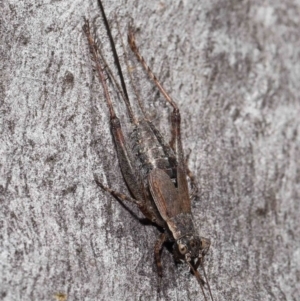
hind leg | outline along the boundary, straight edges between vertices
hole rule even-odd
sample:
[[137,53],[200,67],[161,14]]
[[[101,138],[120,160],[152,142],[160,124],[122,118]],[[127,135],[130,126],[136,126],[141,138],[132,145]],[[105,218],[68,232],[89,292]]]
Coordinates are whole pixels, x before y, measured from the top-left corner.
[[171,115],[172,131],[172,136],[170,145],[175,153],[175,157],[177,165],[176,169],[177,171],[177,176],[178,192],[180,196],[185,200],[182,205],[183,212],[191,212],[191,205],[189,197],[187,180],[186,177],[186,167],[181,139],[181,118],[179,109],[177,105],[166,91],[155,75],[147,64],[145,60],[140,53],[135,41],[134,33],[131,27],[128,34],[128,41],[132,51],[136,56],[138,60],[142,65],[159,90],[163,95],[166,101],[172,106],[173,110]]
[[[101,63],[101,57],[99,53],[99,50],[91,34],[88,21],[86,20],[83,28],[87,38],[94,61],[96,65],[96,70],[104,91],[105,98],[109,109],[111,130],[116,148],[118,159],[124,178],[131,192],[135,198],[126,197],[122,194],[116,192],[105,186],[98,180],[96,180],[97,184],[117,198],[133,202],[138,206],[145,216],[151,220],[157,220],[150,211],[146,204],[147,197],[146,192],[133,158],[127,146],[122,130],[120,121],[115,112],[110,96],[103,69]],[[126,103],[127,108],[130,115],[130,105]],[[135,118],[131,116],[133,120]]]

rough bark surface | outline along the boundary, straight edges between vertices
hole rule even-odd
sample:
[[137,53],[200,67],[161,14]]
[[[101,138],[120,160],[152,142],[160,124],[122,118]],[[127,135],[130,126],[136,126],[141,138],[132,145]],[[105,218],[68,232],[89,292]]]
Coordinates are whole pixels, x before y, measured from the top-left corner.
[[[186,154],[190,151],[189,166],[197,178],[200,195],[193,204],[193,211],[199,234],[212,239],[212,246],[205,263],[207,273],[215,300],[300,300],[300,224],[299,213],[300,191],[300,103],[299,94],[300,72],[300,2],[291,0],[254,1],[216,0],[170,1],[103,1],[122,58],[121,40],[116,30],[116,18],[119,23],[124,41],[129,21],[138,29],[137,40],[143,55],[181,108],[183,141]],[[1,3],[1,70],[0,103],[1,107],[0,166],[0,299],[5,301],[20,300],[64,300],[103,300],[203,300],[199,287],[185,266],[175,266],[170,253],[164,249],[163,256],[164,275],[161,295],[157,295],[157,278],[152,249],[159,232],[155,228],[143,225],[125,208],[97,187],[92,174],[97,173],[105,183],[117,190],[128,193],[121,175],[109,127],[108,112],[101,87],[94,73],[86,40],[82,32],[83,16],[98,24],[97,35],[109,64],[113,64],[108,42],[96,1],[24,1],[6,0]],[[166,136],[169,129],[169,108],[135,61],[130,60],[137,87],[153,119]],[[125,124],[127,119],[123,104],[114,96],[117,111]],[[127,206],[141,218],[135,207]]]

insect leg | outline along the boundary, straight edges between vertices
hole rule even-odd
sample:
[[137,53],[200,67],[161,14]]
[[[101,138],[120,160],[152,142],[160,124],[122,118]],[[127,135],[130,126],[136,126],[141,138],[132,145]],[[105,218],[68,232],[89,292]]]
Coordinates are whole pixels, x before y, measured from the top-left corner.
[[133,28],[129,27],[128,40],[131,50],[133,51],[136,56],[138,60],[142,65],[148,74],[150,78],[154,81],[155,84],[163,95],[164,95],[165,98],[171,105],[175,110],[178,110],[178,108],[176,104],[165,90],[156,77],[150,68],[147,64],[145,60],[140,53],[136,44],[134,35]]
[[159,277],[162,277],[162,270],[161,255],[162,247],[163,245],[166,240],[166,234],[164,233],[162,233],[156,242],[154,248],[154,252],[155,260],[157,267],[157,272]]
[[178,106],[177,105],[163,87],[158,80],[140,53],[136,44],[133,29],[129,27],[128,40],[129,44],[132,50],[136,56],[138,60],[142,65],[148,74],[165,98],[168,103],[173,107],[173,110],[171,118],[172,126],[172,133],[171,146],[175,153],[177,164],[177,175],[178,191],[181,198],[184,199],[183,206],[183,212],[190,212],[191,208],[191,204],[189,198],[187,181],[186,176],[186,170],[184,156],[181,139],[181,132],[180,130],[181,118]]
[[132,87],[134,91],[134,93],[138,101],[139,106],[144,116],[146,121],[150,127],[157,139],[160,144],[163,148],[165,153],[171,160],[174,156],[173,150],[170,147],[168,143],[166,143],[163,137],[159,131],[155,126],[149,119],[147,115],[144,107],[141,101],[140,96],[134,83],[132,72],[130,72],[129,62],[124,43],[121,35],[120,28],[117,18],[116,16],[115,18],[116,22],[118,31],[120,37],[121,43],[124,53],[124,57],[129,76],[130,82]]
[[[128,150],[119,119],[116,114],[114,110],[113,106],[105,79],[104,72],[101,65],[101,62],[97,46],[94,41],[91,34],[89,24],[87,20],[85,20],[85,24],[83,28],[87,38],[93,58],[95,62],[96,66],[96,70],[104,91],[106,101],[109,109],[111,129],[115,144],[118,158],[123,175],[126,182],[135,198],[139,200],[145,200],[146,198],[144,187],[138,171],[137,171],[130,153]],[[154,219],[152,215],[150,220]],[[149,216],[148,212],[146,217]]]
[[139,200],[137,200],[131,197],[124,194],[118,192],[108,187],[103,185],[103,184],[98,178],[95,174],[94,177],[96,183],[99,186],[104,190],[108,192],[114,197],[121,201],[126,201],[134,204],[137,206],[147,219],[154,223],[156,222],[156,218],[154,214],[148,208],[145,203]]

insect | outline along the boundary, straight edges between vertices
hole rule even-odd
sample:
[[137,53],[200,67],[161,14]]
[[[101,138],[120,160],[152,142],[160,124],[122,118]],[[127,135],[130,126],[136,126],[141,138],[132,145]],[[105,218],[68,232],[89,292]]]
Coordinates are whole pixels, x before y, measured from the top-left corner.
[[[171,142],[167,143],[156,127],[149,119],[141,106],[142,116],[136,117],[131,106],[116,49],[102,3],[98,0],[98,2],[107,31],[122,87],[121,91],[132,126],[132,131],[127,141],[125,138],[120,121],[114,109],[106,81],[106,77],[110,78],[119,87],[104,59],[91,33],[89,23],[86,19],[83,29],[86,35],[95,66],[96,71],[103,88],[110,115],[110,125],[121,170],[125,181],[130,191],[131,196],[115,191],[103,184],[95,174],[95,180],[98,185],[117,199],[135,204],[147,219],[157,226],[162,232],[154,246],[154,252],[159,280],[162,276],[161,251],[166,242],[172,243],[174,261],[186,263],[198,281],[205,299],[207,301],[204,286],[207,282],[210,298],[213,299],[203,264],[204,257],[208,252],[210,245],[210,240],[198,235],[194,225],[191,209],[191,201],[187,179],[188,175],[181,138],[181,118],[179,109],[177,105],[163,87],[149,67],[140,53],[136,43],[133,29],[129,27],[128,41],[132,51],[147,73],[172,108],[171,119]],[[204,281],[197,269],[201,265],[206,282]]]

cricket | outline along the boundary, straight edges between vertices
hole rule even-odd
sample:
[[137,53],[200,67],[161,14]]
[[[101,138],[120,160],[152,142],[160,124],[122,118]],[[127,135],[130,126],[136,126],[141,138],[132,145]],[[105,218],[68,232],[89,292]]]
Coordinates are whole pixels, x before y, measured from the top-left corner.
[[[102,3],[98,0],[98,3],[107,32],[116,67],[118,71],[119,83],[115,78],[97,44],[91,29],[89,21],[85,20],[83,30],[86,36],[97,76],[102,86],[109,112],[110,126],[121,171],[130,193],[124,194],[105,186],[98,176],[94,175],[96,183],[103,190],[122,202],[127,202],[136,205],[144,216],[148,220],[159,229],[161,233],[154,245],[154,256],[159,280],[163,275],[163,271],[161,259],[161,252],[165,243],[171,243],[174,260],[187,265],[200,287],[205,300],[207,300],[207,294],[213,300],[212,294],[204,267],[204,259],[210,247],[210,240],[199,235],[194,223],[191,207],[191,201],[192,195],[189,191],[195,183],[193,177],[186,164],[181,137],[181,115],[177,105],[156,77],[141,54],[137,45],[133,27],[129,25],[128,34],[128,44],[136,59],[142,66],[147,75],[163,96],[171,108],[171,139],[169,143],[152,122],[139,102],[141,116],[136,116],[130,102],[121,66],[109,25]],[[121,123],[115,111],[108,87],[107,80],[113,81],[113,86],[119,90],[125,105],[131,123],[132,133],[126,137],[123,132]],[[197,269],[201,267],[201,275]]]

